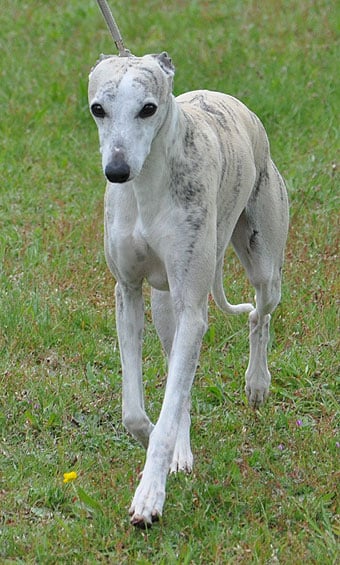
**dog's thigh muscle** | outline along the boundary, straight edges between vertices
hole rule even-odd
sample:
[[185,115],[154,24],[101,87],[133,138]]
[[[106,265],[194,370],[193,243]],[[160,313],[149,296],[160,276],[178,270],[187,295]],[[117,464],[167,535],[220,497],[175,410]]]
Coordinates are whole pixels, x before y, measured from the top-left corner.
[[256,290],[257,308],[261,316],[271,313],[277,305],[280,299],[281,273],[288,228],[288,200],[284,183],[274,164],[270,161],[267,169],[259,178],[246,207],[239,219],[234,230],[231,241],[241,261],[245,268],[250,281]]

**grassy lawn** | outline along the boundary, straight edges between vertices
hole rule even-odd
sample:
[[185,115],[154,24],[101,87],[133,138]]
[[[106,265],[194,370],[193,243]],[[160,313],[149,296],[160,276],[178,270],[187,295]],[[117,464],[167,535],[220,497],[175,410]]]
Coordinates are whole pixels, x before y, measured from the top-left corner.
[[[339,510],[339,354],[337,304],[339,285],[337,276],[339,131],[339,11],[331,0],[236,0],[224,1],[110,2],[127,45],[136,55],[168,49],[176,66],[175,93],[202,88],[225,91],[241,99],[260,116],[269,134],[274,160],[286,178],[291,204],[291,225],[287,251],[282,302],[274,316],[269,361],[273,379],[272,393],[265,407],[256,413],[248,408],[243,389],[248,353],[247,318],[227,318],[211,304],[209,329],[205,337],[193,392],[192,441],[195,463],[193,474],[169,477],[164,519],[147,533],[130,528],[127,511],[144,462],[144,452],[121,426],[121,374],[114,316],[113,282],[103,258],[102,202],[105,183],[101,171],[96,128],[87,110],[87,76],[99,53],[116,51],[94,0],[3,0],[0,15],[1,78],[0,85],[0,500],[0,563],[229,564],[334,564],[338,562]],[[161,404],[166,369],[148,309],[145,334],[144,369],[147,408],[155,420]],[[232,251],[226,255],[225,284],[231,302],[252,300],[252,292]],[[75,470],[79,478],[64,485],[63,473]]]

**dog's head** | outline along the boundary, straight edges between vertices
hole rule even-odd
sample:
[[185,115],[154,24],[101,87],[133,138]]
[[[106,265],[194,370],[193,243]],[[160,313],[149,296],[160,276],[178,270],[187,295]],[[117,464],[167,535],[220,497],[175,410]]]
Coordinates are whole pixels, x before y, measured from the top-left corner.
[[134,179],[141,171],[145,161],[150,152],[152,143],[165,120],[168,112],[169,99],[172,94],[172,85],[174,73],[174,67],[166,52],[159,55],[148,55],[141,57],[134,57],[104,56],[90,72],[88,94],[90,110],[98,127],[103,170],[105,175],[110,182],[117,183],[123,183]]

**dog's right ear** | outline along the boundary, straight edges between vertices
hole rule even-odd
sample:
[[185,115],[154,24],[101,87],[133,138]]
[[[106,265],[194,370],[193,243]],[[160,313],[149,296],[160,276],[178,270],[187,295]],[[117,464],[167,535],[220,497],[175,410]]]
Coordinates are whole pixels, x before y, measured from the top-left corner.
[[155,56],[160,66],[165,73],[173,77],[175,73],[175,68],[170,57],[169,57],[168,53],[164,51],[160,54]]

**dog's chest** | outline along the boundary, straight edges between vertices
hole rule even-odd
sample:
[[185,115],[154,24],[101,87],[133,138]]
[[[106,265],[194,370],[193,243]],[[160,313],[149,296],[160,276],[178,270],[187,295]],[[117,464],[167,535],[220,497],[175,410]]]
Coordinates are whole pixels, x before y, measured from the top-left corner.
[[125,237],[115,234],[113,238],[109,238],[108,245],[110,252],[108,255],[113,258],[112,267],[126,282],[146,279],[152,287],[162,290],[168,290],[168,282],[165,265],[154,249],[150,247],[137,227],[129,234],[126,234]]
[[168,290],[168,280],[165,265],[158,252],[157,246],[150,244],[152,240],[149,242],[139,222],[137,221],[133,232],[131,241],[133,249],[135,250],[135,255],[141,266],[143,278],[147,279],[147,280],[151,286],[159,290]]
[[139,215],[134,198],[128,198],[127,191],[112,190],[109,188],[106,194],[105,209],[105,253],[108,265],[110,269],[116,278],[132,283],[146,278],[150,285],[160,290],[168,290],[168,283],[166,270],[157,245],[157,239],[152,229],[145,227]]

